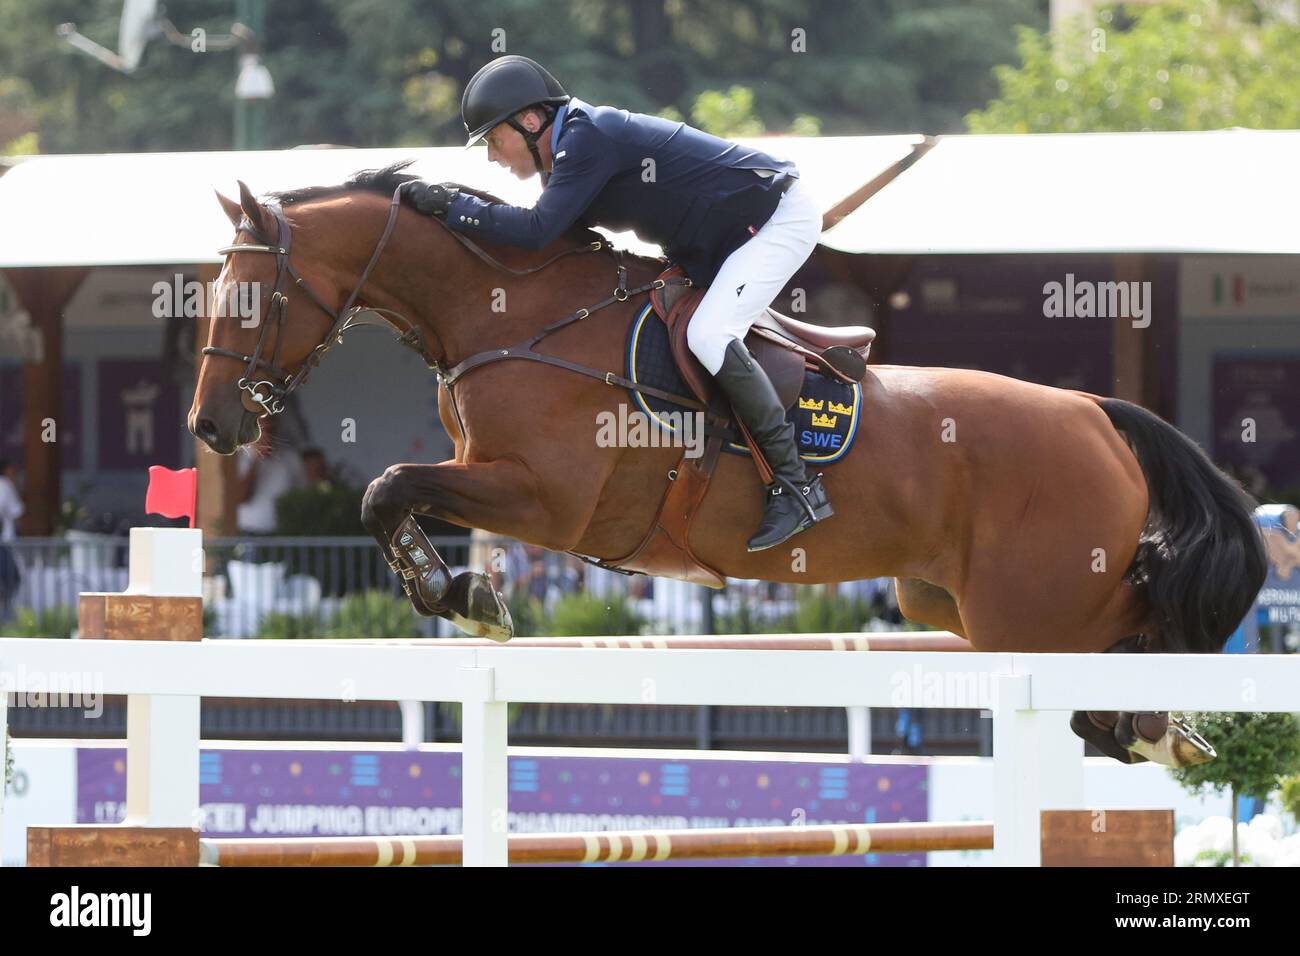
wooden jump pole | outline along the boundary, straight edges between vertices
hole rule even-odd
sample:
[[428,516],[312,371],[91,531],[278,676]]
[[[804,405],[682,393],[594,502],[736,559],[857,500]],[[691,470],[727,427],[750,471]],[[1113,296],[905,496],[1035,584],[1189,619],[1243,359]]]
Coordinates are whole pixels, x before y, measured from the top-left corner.
[[[509,837],[509,864],[627,862],[754,857],[863,855],[870,853],[903,853],[952,850],[988,850],[993,848],[992,822],[920,823],[697,829],[673,831],[517,834]],[[420,837],[365,837],[261,839],[215,839],[199,841],[201,863],[230,867],[299,866],[377,866],[460,865],[463,845],[460,836],[424,836]]]
[[665,637],[634,637],[548,638],[544,637],[514,638],[504,643],[481,639],[464,638],[414,639],[352,639],[349,644],[398,643],[407,645],[449,647],[520,648],[670,649],[845,651],[901,651],[964,652],[972,650],[970,643],[950,632],[911,632],[907,633],[889,633],[826,635],[720,635]]

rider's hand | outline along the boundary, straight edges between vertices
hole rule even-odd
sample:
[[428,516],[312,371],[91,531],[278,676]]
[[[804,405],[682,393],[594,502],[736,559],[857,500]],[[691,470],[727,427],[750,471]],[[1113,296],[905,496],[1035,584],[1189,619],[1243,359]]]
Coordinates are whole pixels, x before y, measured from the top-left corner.
[[420,214],[442,218],[446,216],[450,201],[458,194],[458,188],[450,185],[428,183],[418,180],[411,180],[402,185],[402,199]]

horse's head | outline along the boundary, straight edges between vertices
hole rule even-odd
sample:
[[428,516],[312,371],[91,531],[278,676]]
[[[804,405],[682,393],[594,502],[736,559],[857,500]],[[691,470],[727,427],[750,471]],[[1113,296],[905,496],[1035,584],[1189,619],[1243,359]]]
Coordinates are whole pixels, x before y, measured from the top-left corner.
[[226,455],[260,437],[259,418],[280,412],[285,398],[320,359],[337,323],[338,302],[347,292],[342,279],[293,249],[293,232],[278,204],[260,204],[241,181],[239,202],[216,195],[237,231],[233,244],[222,250],[227,256],[209,302],[210,330],[187,423],[191,432],[213,450]]
[[[565,236],[574,245],[529,268],[512,268],[508,254],[503,263],[454,231],[407,210],[405,217],[408,260],[423,264],[417,271],[389,257],[369,282],[400,219],[399,186],[414,177],[404,171],[410,159],[379,169],[360,171],[340,186],[312,186],[269,195],[268,203],[259,203],[241,181],[239,202],[217,195],[236,232],[209,303],[210,330],[188,420],[190,431],[214,451],[227,455],[259,438],[259,418],[275,414],[345,330],[362,325],[388,325],[434,369],[447,363],[451,354],[468,354],[483,347],[484,324],[457,321],[470,307],[444,309],[439,326],[424,305],[432,301],[468,301],[465,290],[526,276],[571,253],[609,248],[597,235],[577,224]],[[387,210],[387,224],[376,243],[369,223],[380,209]],[[427,270],[443,253],[460,255],[455,268]],[[502,201],[488,193],[458,185],[459,190],[493,203]],[[284,211],[286,206],[295,212],[292,229]],[[448,282],[457,289],[456,295],[443,294]],[[501,334],[489,325],[486,335]]]

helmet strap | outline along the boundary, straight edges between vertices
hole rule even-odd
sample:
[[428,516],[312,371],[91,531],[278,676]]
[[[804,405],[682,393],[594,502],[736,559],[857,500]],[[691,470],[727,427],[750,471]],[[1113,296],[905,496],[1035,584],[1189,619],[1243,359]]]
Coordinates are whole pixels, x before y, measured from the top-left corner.
[[551,125],[555,115],[554,111],[549,109],[543,109],[546,119],[536,132],[531,132],[516,120],[513,115],[505,121],[523,137],[534,160],[535,166],[545,184],[549,178],[549,175],[543,166],[537,144],[542,135]]

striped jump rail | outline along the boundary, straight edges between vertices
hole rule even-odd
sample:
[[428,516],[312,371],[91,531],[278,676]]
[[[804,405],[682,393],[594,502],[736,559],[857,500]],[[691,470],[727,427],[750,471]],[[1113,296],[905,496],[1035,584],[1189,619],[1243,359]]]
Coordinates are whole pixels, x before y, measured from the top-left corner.
[[[831,856],[963,850],[990,850],[994,847],[992,822],[923,822],[625,832],[516,834],[508,837],[509,864],[601,863],[795,856]],[[273,839],[201,839],[200,863],[229,867],[337,866],[346,867],[458,865],[463,861],[461,836],[423,836],[415,837],[316,837]]]
[[553,638],[543,637],[514,638],[504,643],[472,638],[402,639],[388,641],[380,639],[352,639],[349,644],[398,643],[406,645],[445,647],[572,648],[750,650],[849,651],[902,651],[963,652],[973,650],[968,641],[949,632],[917,632],[902,634],[782,635],[720,635],[665,637],[645,636]]

